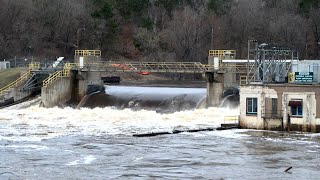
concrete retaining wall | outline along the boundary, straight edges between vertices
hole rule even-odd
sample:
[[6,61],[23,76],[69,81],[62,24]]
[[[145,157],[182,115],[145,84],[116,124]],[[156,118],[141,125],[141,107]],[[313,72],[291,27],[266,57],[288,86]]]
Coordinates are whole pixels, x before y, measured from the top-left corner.
[[41,94],[42,103],[44,107],[49,108],[56,106],[61,106],[65,104],[67,102],[71,100],[72,90],[72,83],[71,78],[61,78],[57,80],[52,84],[51,84],[47,87],[42,87]]
[[8,99],[12,97],[14,98],[14,101],[18,101],[23,99],[31,95],[33,93],[30,91],[20,91],[22,87],[20,85],[19,87],[13,88],[12,89],[9,93],[5,95],[5,99]]

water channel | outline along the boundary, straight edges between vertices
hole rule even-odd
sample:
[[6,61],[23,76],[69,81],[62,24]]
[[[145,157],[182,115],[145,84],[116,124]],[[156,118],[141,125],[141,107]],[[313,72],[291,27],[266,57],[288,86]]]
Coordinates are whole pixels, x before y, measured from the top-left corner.
[[[109,105],[105,107],[74,109],[69,107],[45,109],[39,107],[39,98],[31,101],[0,110],[0,179],[319,179],[320,171],[320,135],[314,134],[276,132],[249,130],[235,130],[189,133],[139,138],[131,136],[137,133],[172,131],[176,129],[191,129],[211,127],[217,127],[224,122],[224,116],[239,115],[239,109],[221,108],[195,109],[196,103],[189,103],[187,107],[180,100],[191,102],[200,102],[205,94],[205,88],[173,88],[169,92],[167,88],[151,88],[147,87],[142,90],[129,86],[107,86],[106,93],[111,98],[129,96],[119,105]],[[152,100],[158,101],[160,99],[167,100],[163,107],[166,111],[162,112],[154,106],[147,107],[148,102]],[[293,167],[288,173],[284,172],[288,167]],[[168,110],[181,105],[173,112]]]

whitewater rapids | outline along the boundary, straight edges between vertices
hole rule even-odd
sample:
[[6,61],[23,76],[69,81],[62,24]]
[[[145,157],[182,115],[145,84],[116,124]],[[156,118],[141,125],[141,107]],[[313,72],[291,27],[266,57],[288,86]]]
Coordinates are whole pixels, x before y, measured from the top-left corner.
[[[80,135],[101,135],[105,134],[114,135],[131,135],[135,133],[157,132],[164,131],[172,131],[177,128],[193,129],[209,127],[213,128],[218,127],[224,122],[224,115],[233,116],[239,115],[239,111],[235,109],[218,108],[200,109],[177,112],[169,114],[162,114],[155,111],[142,110],[136,111],[129,109],[125,109],[121,110],[111,107],[89,109],[87,108],[76,109],[70,108],[52,108],[48,109],[39,107],[38,104],[25,108],[27,104],[22,104],[0,110],[0,139],[13,140],[38,140],[73,134]],[[26,103],[35,104],[32,101]]]

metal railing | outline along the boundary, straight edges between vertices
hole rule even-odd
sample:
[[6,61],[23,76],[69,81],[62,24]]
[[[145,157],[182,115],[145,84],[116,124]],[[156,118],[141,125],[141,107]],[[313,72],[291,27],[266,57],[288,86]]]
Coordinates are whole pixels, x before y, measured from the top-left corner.
[[32,63],[31,63],[28,65],[29,69],[29,71],[36,70],[40,68],[40,63],[38,62],[34,62]]
[[271,118],[275,119],[279,119],[283,118],[283,112],[282,110],[276,111],[269,110],[265,110],[265,112],[262,112],[262,117],[264,118],[268,118],[273,119]]
[[225,71],[231,73],[240,73],[247,74],[247,68],[251,68],[255,67],[254,66],[254,64],[252,63],[249,64],[249,67],[247,65],[247,63],[228,63],[230,62],[226,63],[222,62],[220,65],[220,71]]
[[35,63],[31,63],[28,65],[29,69],[28,71],[16,80],[13,82],[7,85],[0,89],[0,96],[2,96],[7,93],[11,91],[12,88],[19,86],[23,82],[31,77],[31,71],[36,70],[40,68],[40,63],[36,62]]
[[236,55],[236,51],[234,50],[209,50],[209,56],[220,57],[218,58],[225,57],[234,57],[234,59]]
[[31,76],[31,72],[29,70],[28,72],[24,74],[16,80],[13,82],[0,89],[0,96],[1,96],[7,93],[8,92],[10,92],[12,88],[16,87],[22,83],[22,82],[26,80]]
[[[105,62],[98,62],[86,63],[82,65],[78,63],[65,63],[63,70],[55,72],[51,75],[43,82],[43,86],[46,87],[53,82],[59,78],[70,77],[70,70],[78,70],[80,69],[84,71],[96,71],[119,72],[140,72],[163,73],[198,73],[213,72],[215,66],[199,63],[201,62],[120,62],[109,61]],[[220,70],[223,70],[227,72],[246,73],[247,64],[243,64],[222,63]]]
[[85,64],[81,67],[77,64],[72,64],[72,69],[76,69],[79,68],[83,70],[100,71],[106,71],[129,72],[140,72],[144,71],[153,72],[160,72],[165,73],[163,72],[172,73],[202,73],[210,71],[212,71],[213,67],[208,65],[202,64],[198,62],[116,62],[108,61],[110,62],[93,63],[89,63]]
[[[70,69],[78,70],[77,69],[97,71],[108,71],[129,72],[139,72],[143,71],[154,72],[159,72],[166,73],[164,72],[173,73],[198,73],[213,72],[215,66],[199,63],[201,62],[119,62],[110,61],[106,62],[100,62],[86,63],[80,67],[79,63],[67,63]],[[232,73],[242,73],[246,74],[247,70],[247,64],[241,63],[237,64],[231,63],[222,63],[220,70]],[[251,68],[255,65],[251,64],[249,68]]]
[[81,57],[88,56],[101,56],[101,51],[99,50],[76,50],[75,53],[76,56],[83,56]]
[[66,63],[63,70],[57,71],[50,75],[48,78],[43,81],[43,87],[47,87],[58,79],[61,78],[66,78],[70,77],[70,70],[71,70],[73,66],[72,65],[76,63]]
[[236,51],[234,50],[209,50],[209,57],[218,58],[220,71],[222,69],[223,63],[222,61],[225,59],[235,59],[236,53]]

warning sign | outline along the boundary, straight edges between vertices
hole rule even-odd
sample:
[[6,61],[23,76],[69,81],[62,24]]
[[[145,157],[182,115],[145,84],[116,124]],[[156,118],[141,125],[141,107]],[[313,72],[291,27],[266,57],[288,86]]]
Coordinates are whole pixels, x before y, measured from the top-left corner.
[[297,82],[308,83],[312,83],[313,81],[313,72],[295,72],[295,81]]

